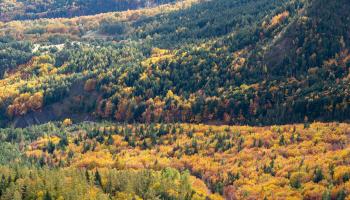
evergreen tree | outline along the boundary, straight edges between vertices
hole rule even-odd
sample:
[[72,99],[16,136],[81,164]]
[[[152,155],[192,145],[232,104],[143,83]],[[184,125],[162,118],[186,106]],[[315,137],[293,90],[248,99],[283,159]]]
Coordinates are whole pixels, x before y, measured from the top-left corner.
[[313,181],[316,183],[321,182],[319,181],[323,180],[324,176],[321,168],[319,167],[317,167],[314,172],[314,176]]
[[96,169],[94,180],[95,184],[96,185],[100,187],[102,187],[102,182],[100,174],[98,170]]
[[87,170],[85,170],[85,175],[87,182],[90,182],[90,178],[89,171]]
[[114,144],[114,140],[112,136],[110,135],[109,134],[107,141],[108,146],[109,145],[113,145]]
[[44,200],[52,200],[52,198],[49,192],[50,191],[46,191],[44,198]]
[[47,147],[47,149],[48,153],[53,154],[53,153],[55,150],[55,144],[51,141],[49,141]]

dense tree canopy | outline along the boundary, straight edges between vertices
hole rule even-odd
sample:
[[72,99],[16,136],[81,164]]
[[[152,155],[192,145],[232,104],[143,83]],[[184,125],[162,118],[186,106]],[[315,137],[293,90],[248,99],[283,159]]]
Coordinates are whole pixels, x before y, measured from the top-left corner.
[[[345,199],[350,193],[348,185],[350,179],[349,156],[349,125],[336,123],[320,123],[262,127],[236,126],[218,126],[186,124],[135,124],[129,125],[106,122],[102,123],[85,123],[70,125],[65,122],[53,123],[21,129],[0,129],[1,148],[0,171],[4,184],[0,186],[0,199],[9,199],[18,191],[22,199],[37,198],[47,193],[54,199],[61,197],[65,199],[89,199],[88,195],[92,195],[90,199],[130,199],[134,198],[149,199],[220,199],[224,198],[245,199],[284,199],[288,198],[301,199]],[[20,188],[26,188],[22,193]]]
[[196,0],[120,0],[80,0],[18,1],[0,0],[0,128],[0,180],[0,199],[153,199],[178,200],[257,199],[327,199],[342,200],[349,199],[350,191],[349,143],[350,127],[344,123],[350,119],[350,23],[349,0],[213,0],[206,1]]
[[[322,6],[322,0],[298,1],[240,1],[219,0],[204,2],[188,1],[153,8],[69,19],[50,19],[38,21],[11,22],[3,24],[0,30],[6,36],[3,40],[2,73],[6,75],[0,83],[3,93],[0,93],[0,106],[4,110],[2,118],[4,122],[44,109],[57,120],[62,120],[76,113],[85,113],[95,119],[103,118],[126,122],[219,122],[229,124],[277,124],[318,120],[349,120],[349,44],[347,3],[339,1]],[[67,115],[61,115],[47,107],[59,103],[69,107]],[[39,96],[42,93],[42,103],[33,106],[29,100]],[[84,85],[84,90],[76,85]]]
[[119,1],[111,0],[51,0],[47,1],[43,0],[36,1],[28,0],[11,1],[7,0],[0,0],[0,21],[18,20],[22,20],[44,18],[74,17],[84,15],[90,15],[107,12],[116,11],[122,11],[132,9],[136,9],[146,7],[150,7],[172,2],[176,0],[117,0]]

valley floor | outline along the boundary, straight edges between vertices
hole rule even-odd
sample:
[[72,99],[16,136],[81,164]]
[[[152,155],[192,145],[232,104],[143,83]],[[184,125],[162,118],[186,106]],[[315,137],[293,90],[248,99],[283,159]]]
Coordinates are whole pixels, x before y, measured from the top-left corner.
[[[90,190],[96,190],[95,194],[101,194],[118,199],[138,198],[147,199],[158,197],[162,199],[274,199],[345,199],[350,192],[350,125],[339,123],[319,123],[261,127],[239,126],[221,126],[197,124],[135,124],[131,125],[110,123],[84,123],[72,125],[70,119],[60,123],[52,123],[24,129],[1,129],[3,143],[17,143],[19,154],[17,162],[25,162],[24,172],[20,173],[24,181],[13,181],[14,185],[26,183],[28,172],[35,166],[39,177],[52,173],[58,173],[69,179],[76,173],[83,178]],[[44,194],[46,190],[53,195],[60,192],[49,184],[62,184],[65,180],[50,180],[54,183],[39,183],[43,186],[36,188]],[[135,172],[134,177],[148,177],[142,179],[148,183],[145,190],[141,190],[137,180],[121,180],[120,176]],[[0,174],[14,173],[13,167],[0,167]],[[163,188],[158,185],[164,181],[168,184],[169,188]],[[120,179],[119,183],[128,187],[116,186],[116,178]],[[154,179],[150,180],[146,173],[150,173]],[[179,187],[187,184],[186,188]],[[63,199],[70,199],[66,195]]]

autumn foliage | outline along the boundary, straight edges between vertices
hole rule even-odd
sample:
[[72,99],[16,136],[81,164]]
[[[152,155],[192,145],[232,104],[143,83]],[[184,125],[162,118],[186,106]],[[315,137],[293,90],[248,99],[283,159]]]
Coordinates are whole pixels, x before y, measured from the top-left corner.
[[[349,180],[348,153],[350,127],[346,124],[328,123],[330,124],[315,123],[311,124],[262,127],[236,126],[217,126],[186,124],[168,124],[146,125],[142,124],[128,125],[107,124],[92,124],[74,133],[68,133],[68,143],[62,153],[62,147],[51,138],[38,140],[40,145],[36,141],[30,145],[25,154],[36,161],[45,158],[45,165],[85,168],[91,170],[96,168],[135,169],[150,169],[159,170],[169,167],[181,170],[188,170],[191,174],[200,178],[212,192],[216,192],[227,199],[243,199],[247,198],[258,199],[284,199],[288,198],[303,199],[320,199],[325,196],[333,199],[334,196],[350,193],[347,186]],[[47,146],[40,140],[51,141],[55,144],[55,150],[50,153],[46,152]]]

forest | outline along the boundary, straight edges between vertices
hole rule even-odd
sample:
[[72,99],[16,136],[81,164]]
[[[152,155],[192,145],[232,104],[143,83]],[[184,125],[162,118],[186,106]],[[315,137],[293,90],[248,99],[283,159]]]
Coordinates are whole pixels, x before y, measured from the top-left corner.
[[76,16],[92,15],[102,13],[116,11],[133,10],[146,7],[152,7],[163,4],[175,2],[175,0],[141,0],[143,1],[135,0],[117,0],[119,1],[111,0],[43,0],[36,1],[30,0],[21,0],[17,1],[5,0],[0,0],[0,21],[25,20],[31,19],[50,18],[75,17]]
[[[348,18],[346,10],[350,7],[347,3],[338,1],[321,8],[322,0],[306,2],[302,1],[271,1],[263,0],[256,3],[223,0],[198,3],[194,1],[182,2],[153,8],[68,19],[44,19],[32,21],[15,21],[2,24],[0,32],[3,36],[0,42],[3,47],[1,65],[0,98],[3,124],[19,119],[31,112],[45,109],[54,120],[62,120],[77,113],[84,113],[91,118],[115,120],[119,122],[139,122],[143,123],[158,122],[216,123],[262,125],[311,122],[315,120],[328,121],[344,121],[349,119],[349,68],[350,56],[347,48],[350,40]],[[71,108],[63,115],[51,110],[50,106],[60,104],[65,98],[71,102],[64,105]],[[86,85],[78,93],[72,85]],[[34,106],[30,100],[41,98]],[[284,46],[291,51],[279,50]],[[339,26],[329,26],[338,22]],[[331,10],[345,11],[335,13]],[[307,13],[301,16],[300,12]]]
[[310,123],[278,126],[267,126],[263,127],[191,124],[118,124],[111,122],[102,122],[98,123],[88,122],[73,124],[71,118],[63,121],[20,129],[4,129],[0,130],[1,146],[1,163],[6,165],[0,167],[0,194],[1,199],[72,199],[215,199],[346,199],[350,191],[349,141],[350,129],[349,124],[333,123]]
[[199,200],[274,199],[344,200],[350,198],[350,166],[349,161],[350,111],[350,3],[346,0],[329,1],[323,0],[122,0],[44,0],[37,1],[25,0],[0,0],[0,200],[5,199],[131,199]]

